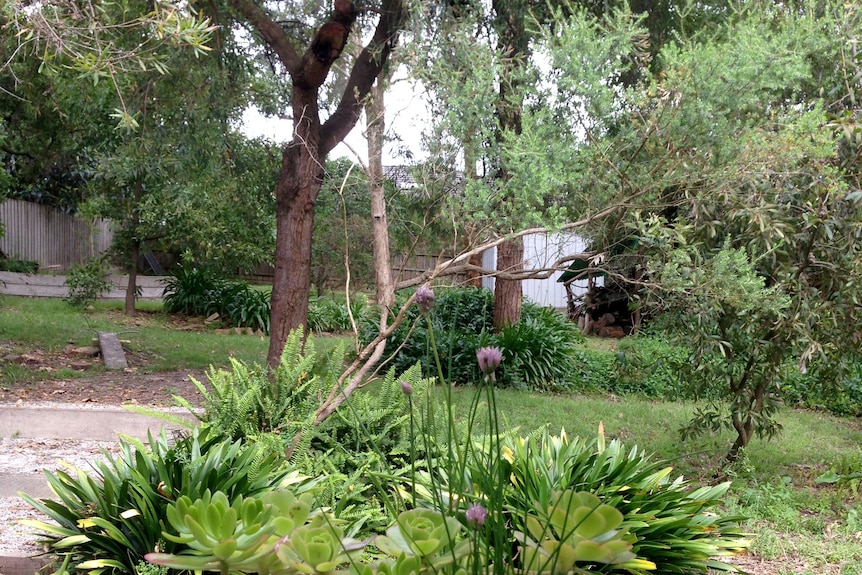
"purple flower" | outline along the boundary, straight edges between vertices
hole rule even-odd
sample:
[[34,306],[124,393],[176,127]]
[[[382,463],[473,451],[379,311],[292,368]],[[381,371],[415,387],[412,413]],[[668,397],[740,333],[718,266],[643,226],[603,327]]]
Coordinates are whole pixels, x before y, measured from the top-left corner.
[[476,503],[472,503],[466,511],[466,518],[467,522],[472,524],[477,527],[481,526],[485,523],[488,511],[480,504]]
[[415,302],[419,308],[420,312],[423,314],[429,313],[433,305],[435,297],[434,291],[427,285],[423,285],[416,290],[415,295]]
[[412,395],[413,391],[413,389],[411,385],[406,381],[402,380],[400,383],[403,394],[408,397]]
[[486,375],[492,374],[499,366],[502,360],[502,351],[496,347],[484,347],[477,350],[476,354],[479,367],[482,373]]

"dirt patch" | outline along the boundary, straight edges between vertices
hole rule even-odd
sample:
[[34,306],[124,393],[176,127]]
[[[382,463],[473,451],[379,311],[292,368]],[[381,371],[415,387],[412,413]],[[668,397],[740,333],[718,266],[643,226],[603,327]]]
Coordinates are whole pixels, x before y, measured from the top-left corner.
[[200,403],[201,395],[197,388],[189,379],[190,375],[202,383],[207,383],[204,372],[187,370],[174,372],[138,373],[133,371],[100,373],[89,377],[6,383],[0,386],[0,403],[34,402],[93,403],[111,405],[119,405],[129,403],[152,406],[165,407],[174,405],[173,395],[179,395],[196,405]]

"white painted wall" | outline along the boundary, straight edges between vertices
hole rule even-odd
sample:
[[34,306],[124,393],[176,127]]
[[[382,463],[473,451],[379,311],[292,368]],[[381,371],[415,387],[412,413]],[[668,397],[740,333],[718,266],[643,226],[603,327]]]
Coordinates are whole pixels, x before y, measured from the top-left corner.
[[[557,233],[549,234],[533,234],[524,236],[524,268],[528,270],[549,267],[560,258],[585,252],[587,240],[575,234]],[[565,286],[557,281],[563,272],[555,271],[548,279],[529,279],[522,282],[523,295],[536,304],[565,310],[567,304]],[[482,253],[482,266],[487,269],[496,269],[496,248],[491,248]],[[582,279],[572,283],[573,294],[579,295],[587,291],[587,279]],[[493,291],[495,282],[494,277],[485,277],[482,281],[483,287]]]

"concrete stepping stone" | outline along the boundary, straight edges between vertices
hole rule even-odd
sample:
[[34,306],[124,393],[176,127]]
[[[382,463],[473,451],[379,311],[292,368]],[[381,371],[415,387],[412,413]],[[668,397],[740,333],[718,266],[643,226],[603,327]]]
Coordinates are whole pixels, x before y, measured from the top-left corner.
[[128,368],[128,365],[124,351],[116,333],[110,332],[98,332],[98,339],[104,364],[106,369],[117,370],[124,370]]

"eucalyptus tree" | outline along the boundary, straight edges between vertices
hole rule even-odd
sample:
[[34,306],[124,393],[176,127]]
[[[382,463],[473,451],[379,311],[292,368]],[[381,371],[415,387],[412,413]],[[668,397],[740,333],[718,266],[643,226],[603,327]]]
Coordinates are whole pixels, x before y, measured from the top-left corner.
[[[279,362],[284,343],[290,330],[304,324],[307,318],[315,202],[319,194],[327,155],[354,127],[362,113],[363,102],[396,44],[399,32],[408,17],[407,4],[404,0],[382,0],[377,6],[362,8],[347,0],[336,0],[332,11],[327,13],[319,8],[310,10],[309,15],[316,31],[309,39],[295,27],[281,25],[266,4],[247,0],[231,0],[231,5],[257,42],[262,42],[277,58],[280,67],[291,80],[290,107],[293,124],[292,140],[285,146],[276,190],[277,208],[277,236],[272,304],[272,328],[268,358],[269,366],[275,366]],[[369,21],[372,13],[377,19],[365,46],[349,66],[345,84],[337,103],[326,119],[321,119],[322,93],[331,70],[341,57],[350,35],[356,25]],[[297,12],[301,8],[288,3],[288,7]]]
[[[156,2],[147,10],[120,14],[117,26],[108,30],[137,30],[144,44],[155,38],[172,38],[202,52],[207,46],[206,32],[211,32],[212,22],[229,27],[233,21],[247,30],[246,40],[270,53],[273,71],[289,78],[289,96],[272,100],[277,103],[287,101],[294,125],[290,143],[284,147],[276,190],[276,241],[271,334],[268,364],[277,365],[289,330],[304,324],[307,318],[314,209],[328,153],[352,130],[361,113],[363,101],[395,45],[408,13],[405,0],[382,0],[378,5],[358,6],[349,0],[336,0],[332,11],[312,2],[257,2],[253,0],[227,0],[223,3],[201,3],[200,8],[210,12],[212,20],[190,17],[196,4]],[[22,30],[38,35],[43,30],[42,42],[50,47],[55,38],[71,37],[64,47],[73,64],[91,74],[108,74],[115,78],[130,70],[127,61],[167,71],[167,67],[152,51],[116,50],[111,42],[103,43],[105,30],[88,25],[101,14],[102,3],[85,3],[83,12],[74,1],[53,0],[34,7],[16,3],[15,15]],[[355,28],[369,24],[368,43],[350,63],[345,83],[329,116],[322,120],[323,103],[322,92],[333,86],[326,82],[334,65],[340,60],[350,33],[363,33]],[[126,124],[134,125],[134,115],[121,106],[116,113]],[[94,55],[104,53],[93,45],[117,56],[106,63]],[[84,46],[79,53],[68,48]],[[52,50],[51,58],[64,51]]]

